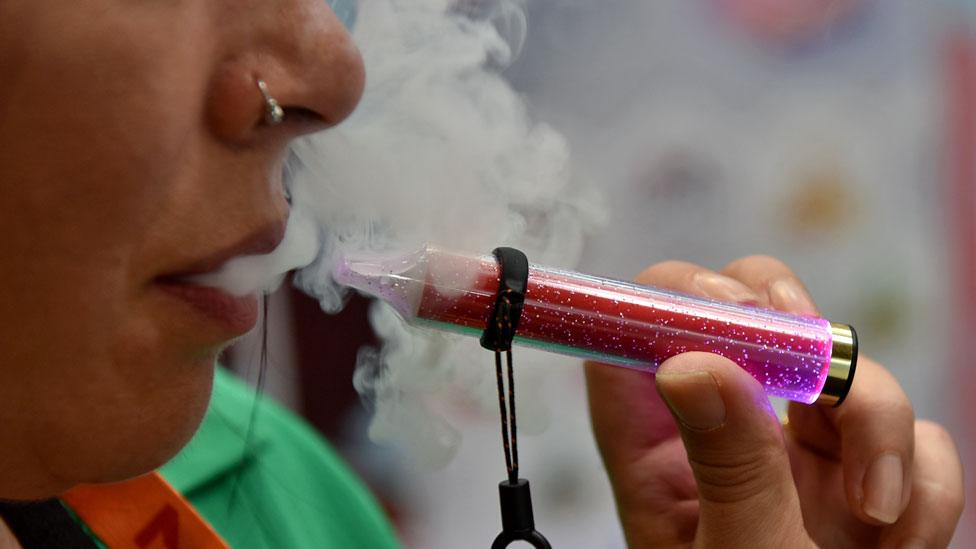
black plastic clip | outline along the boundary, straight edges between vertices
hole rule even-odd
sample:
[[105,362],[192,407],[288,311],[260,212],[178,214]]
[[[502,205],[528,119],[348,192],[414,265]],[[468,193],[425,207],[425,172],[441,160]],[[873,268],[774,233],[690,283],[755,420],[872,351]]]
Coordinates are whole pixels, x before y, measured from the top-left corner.
[[492,253],[498,260],[500,268],[500,285],[493,311],[480,340],[481,346],[492,351],[509,351],[518,326],[521,315],[528,283],[529,263],[524,253],[514,248],[498,247]]
[[543,535],[535,530],[529,483],[526,479],[518,479],[515,485],[506,480],[499,484],[499,491],[501,506],[503,530],[496,538],[490,549],[503,549],[515,541],[524,541],[529,543],[537,549],[551,549],[551,545]]

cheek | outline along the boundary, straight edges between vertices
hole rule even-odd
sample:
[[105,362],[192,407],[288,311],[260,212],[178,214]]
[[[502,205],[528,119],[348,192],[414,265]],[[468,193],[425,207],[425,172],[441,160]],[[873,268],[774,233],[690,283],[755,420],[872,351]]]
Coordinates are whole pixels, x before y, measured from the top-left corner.
[[[0,88],[0,103],[16,104],[22,90],[35,90],[36,96],[18,103],[45,107],[5,111],[0,131],[0,181],[13,182],[0,201],[0,286],[6,291],[0,303],[4,317],[0,346],[12,350],[23,368],[72,364],[97,379],[100,374],[82,366],[111,363],[123,337],[152,337],[152,333],[135,333],[131,316],[146,313],[134,305],[150,268],[135,260],[146,241],[169,231],[159,209],[179,186],[176,176],[186,176],[200,137],[200,121],[194,109],[194,75],[173,75],[175,61],[164,56],[149,64],[136,52],[116,55],[113,66],[98,63],[99,57],[59,50],[36,53],[45,61],[25,64],[40,70],[21,70],[12,88]],[[146,352],[159,352],[144,344]],[[45,369],[29,374],[37,378]]]
[[[193,25],[210,25],[204,17],[183,16],[175,10],[203,10],[208,2],[122,3],[100,0],[40,7],[37,18],[24,17],[19,26],[0,19],[0,50],[19,54],[12,59],[0,59],[5,75],[0,91],[0,176],[4,188],[0,206],[0,398],[4,422],[32,427],[13,434],[0,429],[0,447],[20,448],[27,436],[43,462],[61,478],[72,480],[108,480],[148,471],[170,456],[193,432],[208,402],[215,349],[180,345],[143,294],[152,268],[139,258],[146,242],[164,238],[173,225],[163,207],[198,170],[204,133],[202,117],[212,33],[195,32]],[[79,9],[94,12],[79,26]]]
[[[170,183],[164,179],[170,168],[152,163],[113,159],[111,150],[92,151],[94,168],[86,170],[66,159],[59,165],[48,164],[44,169],[20,180],[21,186],[5,195],[12,207],[0,206],[0,255],[5,259],[0,270],[0,309],[3,313],[0,328],[0,347],[11,352],[14,360],[5,364],[8,387],[16,385],[9,375],[58,384],[59,370],[69,364],[73,373],[66,377],[87,376],[91,384],[113,375],[108,365],[118,362],[137,362],[162,352],[156,332],[143,318],[147,313],[138,298],[146,283],[144,267],[133,262],[146,239],[159,227],[155,206],[162,202]],[[5,180],[4,168],[0,168],[0,180]]]
[[[130,77],[121,91],[76,84],[108,80],[105,74],[81,74],[91,68],[80,62],[79,67],[46,65],[42,73],[18,75],[23,89],[44,90],[24,104],[46,106],[22,112],[5,111],[0,130],[0,179],[5,186],[0,204],[0,343],[3,355],[0,382],[4,418],[37,427],[23,430],[43,437],[32,442],[40,460],[61,479],[94,481],[123,478],[152,469],[171,455],[193,434],[209,397],[213,351],[192,353],[165,340],[161,327],[141,299],[147,267],[134,261],[146,241],[168,231],[159,209],[178,185],[174,178],[193,162],[186,156],[196,149],[192,101],[168,84]],[[0,446],[22,447],[24,440],[8,440],[0,433]],[[0,102],[11,98],[6,93],[0,86]]]

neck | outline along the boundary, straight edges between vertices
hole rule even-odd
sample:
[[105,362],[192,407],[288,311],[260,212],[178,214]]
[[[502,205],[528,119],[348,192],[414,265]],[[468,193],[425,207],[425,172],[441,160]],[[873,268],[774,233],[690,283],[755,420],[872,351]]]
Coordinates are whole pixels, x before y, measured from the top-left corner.
[[22,547],[1,516],[0,518],[0,549],[22,549]]

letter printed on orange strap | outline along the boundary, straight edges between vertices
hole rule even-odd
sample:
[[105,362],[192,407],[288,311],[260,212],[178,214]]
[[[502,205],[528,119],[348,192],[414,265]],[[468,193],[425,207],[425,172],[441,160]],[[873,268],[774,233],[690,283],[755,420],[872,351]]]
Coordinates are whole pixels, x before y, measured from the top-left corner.
[[78,486],[63,494],[61,498],[101,541],[112,549],[228,549],[228,545],[182,496],[160,475],[154,472],[128,481],[110,484]]

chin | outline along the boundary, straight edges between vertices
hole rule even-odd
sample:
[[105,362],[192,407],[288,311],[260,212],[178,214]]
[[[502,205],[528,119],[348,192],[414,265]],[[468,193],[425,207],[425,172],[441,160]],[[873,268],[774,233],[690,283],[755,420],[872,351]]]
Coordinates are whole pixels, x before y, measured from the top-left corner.
[[[202,357],[199,364],[184,364],[163,383],[153,385],[146,390],[131,393],[125,405],[116,400],[113,406],[105,406],[96,413],[86,418],[77,417],[74,422],[75,431],[61,433],[65,438],[56,446],[49,443],[45,449],[47,470],[61,481],[54,493],[63,492],[78,484],[91,484],[124,481],[153,471],[173,458],[190,440],[196,432],[206,412],[212,389],[214,365],[212,359],[205,365]],[[79,429],[79,423],[88,423],[89,429]]]
[[119,455],[112,465],[112,467],[99,482],[112,482],[126,480],[154,471],[169,461],[181,451],[190,441],[200,425],[206,410],[206,401],[203,406],[184,409],[178,418],[168,418],[164,429],[160,429],[157,436],[147,443],[141,444],[132,448],[128,453]]
[[135,477],[155,470],[170,460],[186,446],[199,428],[207,409],[212,391],[214,361],[210,360],[208,364],[197,364],[193,369],[206,375],[194,375],[194,380],[184,380],[184,384],[175,384],[172,388],[167,402],[162,406],[147,409],[146,423],[135,425],[117,440],[119,450],[113,469],[109,474],[114,478],[101,480],[104,482],[122,480]]

